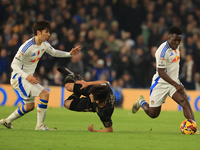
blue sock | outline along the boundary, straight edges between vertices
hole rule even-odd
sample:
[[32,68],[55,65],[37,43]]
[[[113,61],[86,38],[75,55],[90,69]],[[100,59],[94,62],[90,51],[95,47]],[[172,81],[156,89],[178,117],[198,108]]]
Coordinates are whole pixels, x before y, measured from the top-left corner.
[[47,100],[39,99],[40,105],[38,102],[38,107],[41,108],[46,109],[48,104],[48,101]]
[[18,112],[20,116],[22,116],[28,112],[26,110],[25,112],[24,106],[26,105],[21,105],[23,106],[18,107],[17,113]]
[[146,100],[142,100],[140,103],[140,105],[143,109],[143,105],[148,102],[144,101]]

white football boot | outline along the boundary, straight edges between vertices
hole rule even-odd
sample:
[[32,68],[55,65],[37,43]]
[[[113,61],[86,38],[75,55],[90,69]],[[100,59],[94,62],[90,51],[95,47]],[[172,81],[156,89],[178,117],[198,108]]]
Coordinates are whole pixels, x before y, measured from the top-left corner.
[[13,129],[12,124],[11,123],[7,123],[6,119],[1,119],[0,122],[0,124],[4,125],[5,127],[9,129]]
[[145,100],[143,95],[140,95],[136,101],[134,103],[132,107],[132,113],[136,113],[139,109],[141,106],[140,107],[140,102],[143,100]]
[[39,126],[36,125],[35,130],[50,131],[54,130],[50,128],[45,125]]

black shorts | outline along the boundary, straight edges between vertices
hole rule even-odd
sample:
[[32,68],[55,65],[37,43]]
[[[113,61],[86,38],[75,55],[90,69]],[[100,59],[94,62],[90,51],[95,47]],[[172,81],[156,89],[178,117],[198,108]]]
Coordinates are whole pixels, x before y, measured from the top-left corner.
[[[92,103],[89,97],[89,93],[88,93],[90,86],[86,88],[82,89],[81,88],[80,90],[81,86],[80,84],[75,84],[74,87],[74,91],[73,89],[74,94],[73,94],[67,99],[70,100],[68,99],[73,99],[73,101],[72,101],[69,109],[72,110],[76,111],[91,112],[96,112],[95,106],[96,105]],[[86,97],[74,96],[72,95],[83,95]]]
[[83,97],[79,98],[74,98],[73,101],[72,101],[69,109],[75,111],[90,112],[96,112],[96,110],[93,103],[90,102],[92,101],[88,98],[86,97]]

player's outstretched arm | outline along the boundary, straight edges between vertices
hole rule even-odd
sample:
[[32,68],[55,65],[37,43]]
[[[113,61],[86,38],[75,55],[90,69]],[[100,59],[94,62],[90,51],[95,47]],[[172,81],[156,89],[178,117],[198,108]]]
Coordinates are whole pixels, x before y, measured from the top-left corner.
[[76,81],[77,84],[81,84],[82,85],[81,89],[85,88],[90,85],[94,85],[106,83],[110,85],[109,81],[93,81],[87,82],[83,80],[79,81]]
[[95,130],[93,126],[93,124],[90,124],[92,125],[87,127],[90,132],[113,132],[113,128],[111,124],[111,126],[101,130]]
[[69,52],[67,52],[55,49],[52,47],[51,46],[49,43],[49,47],[46,51],[47,53],[54,57],[71,57],[76,54],[78,54],[76,53],[82,49],[80,48],[82,47],[78,46],[74,48]]
[[72,48],[71,52],[70,50],[70,55],[74,55],[78,53],[77,52],[81,50],[81,46],[76,46],[78,47]]

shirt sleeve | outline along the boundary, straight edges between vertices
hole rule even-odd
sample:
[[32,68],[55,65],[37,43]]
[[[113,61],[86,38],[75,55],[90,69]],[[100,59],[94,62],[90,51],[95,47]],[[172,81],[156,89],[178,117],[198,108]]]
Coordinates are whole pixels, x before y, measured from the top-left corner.
[[28,75],[27,73],[26,73],[21,69],[23,65],[22,60],[26,57],[27,53],[28,52],[23,53],[20,49],[19,51],[15,56],[11,64],[11,68],[17,73],[22,74],[22,77],[26,79]]
[[70,52],[66,52],[59,50],[54,49],[47,41],[46,43],[47,47],[46,52],[49,54],[54,57],[72,57],[72,55],[70,55]]
[[112,126],[113,123],[112,122],[111,117],[107,116],[109,117],[101,118],[100,118],[102,122],[104,125],[104,127],[108,127]]
[[164,56],[159,53],[156,53],[156,57],[155,55],[156,59],[156,67],[159,68],[166,68],[166,59],[164,54]]

